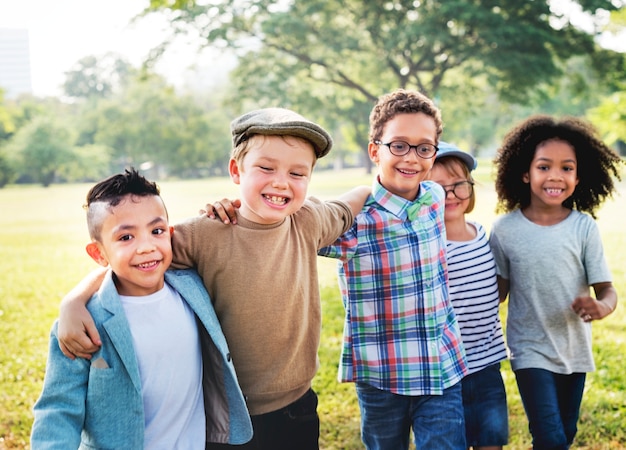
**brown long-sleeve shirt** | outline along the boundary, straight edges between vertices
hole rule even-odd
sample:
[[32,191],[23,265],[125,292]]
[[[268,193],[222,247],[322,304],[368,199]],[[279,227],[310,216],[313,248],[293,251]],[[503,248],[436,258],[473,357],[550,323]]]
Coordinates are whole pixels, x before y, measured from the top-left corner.
[[251,414],[256,415],[274,411],[295,401],[309,389],[319,364],[317,354],[320,339],[321,321],[321,309],[317,267],[317,249],[332,243],[352,225],[353,216],[347,204],[339,201],[322,202],[311,197],[298,212],[288,217],[281,224],[261,225],[237,216],[238,225],[229,225],[201,216],[190,219],[176,226],[173,237],[174,267],[193,267],[197,269],[210,295],[230,348],[237,375]]

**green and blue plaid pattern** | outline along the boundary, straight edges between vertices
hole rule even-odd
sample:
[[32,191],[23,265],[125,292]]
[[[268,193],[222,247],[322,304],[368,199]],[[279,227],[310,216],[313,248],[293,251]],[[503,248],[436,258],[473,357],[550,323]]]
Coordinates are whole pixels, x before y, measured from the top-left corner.
[[346,382],[364,382],[380,389],[403,395],[438,395],[461,379],[468,370],[459,328],[449,299],[444,216],[444,195],[440,185],[427,181],[421,183],[418,198],[411,202],[389,192],[376,180],[370,197],[352,227],[332,245],[319,250],[320,255],[339,259],[339,282],[346,313],[342,354],[339,370],[339,380]]

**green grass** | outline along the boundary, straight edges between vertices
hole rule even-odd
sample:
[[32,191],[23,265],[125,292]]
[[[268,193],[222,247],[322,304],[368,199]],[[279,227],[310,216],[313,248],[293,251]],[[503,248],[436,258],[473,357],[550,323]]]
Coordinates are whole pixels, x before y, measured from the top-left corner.
[[[57,314],[60,298],[96,265],[83,250],[88,240],[82,207],[89,184],[54,186],[48,188],[11,186],[0,190],[0,449],[27,449],[32,416],[31,409],[40,391],[44,374],[49,329]],[[594,324],[594,348],[597,370],[588,377],[577,439],[574,447],[580,449],[626,449],[626,336],[624,307],[620,306],[612,316]],[[359,436],[359,412],[352,384],[339,384],[336,379],[343,324],[343,310],[337,286],[336,261],[320,258],[320,282],[323,299],[323,333],[320,354],[321,367],[313,384],[320,397],[319,411],[322,424],[321,447],[325,449],[363,449]],[[159,183],[173,223],[195,214],[207,202],[237,195],[237,188],[227,178],[196,181],[177,181]],[[608,261],[614,275],[614,283],[622,299],[626,294],[626,233],[622,230],[626,220],[626,185],[621,185],[623,194],[608,202],[600,212],[598,223],[602,232]],[[310,194],[325,198],[331,198],[357,184],[370,184],[372,178],[359,169],[340,173],[320,172],[314,175]],[[509,400],[511,443],[507,448],[526,449],[531,445],[524,414],[509,366],[504,364],[503,371]],[[472,217],[488,229],[494,218],[495,199],[488,164],[478,174],[478,205]]]

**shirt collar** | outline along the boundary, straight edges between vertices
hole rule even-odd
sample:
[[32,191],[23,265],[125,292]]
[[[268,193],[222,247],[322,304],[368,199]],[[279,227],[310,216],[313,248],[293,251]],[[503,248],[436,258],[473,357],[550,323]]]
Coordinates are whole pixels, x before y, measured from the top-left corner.
[[399,196],[392,193],[382,186],[377,175],[373,182],[372,191],[373,199],[391,213],[399,218],[404,219],[414,220],[420,208],[423,206],[432,204],[433,199],[431,191],[434,183],[428,182],[421,182],[417,198],[413,201],[409,201]]

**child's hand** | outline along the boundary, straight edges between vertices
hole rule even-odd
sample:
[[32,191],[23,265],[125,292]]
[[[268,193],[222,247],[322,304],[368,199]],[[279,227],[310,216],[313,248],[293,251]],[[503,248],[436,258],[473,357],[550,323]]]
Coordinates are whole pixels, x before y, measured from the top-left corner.
[[220,201],[216,202],[212,205],[208,204],[204,207],[207,209],[201,209],[199,214],[206,214],[208,218],[214,219],[218,218],[226,224],[230,223],[235,224],[237,223],[236,218],[236,211],[241,205],[241,201],[237,199],[233,200],[224,198]]
[[597,304],[597,300],[589,296],[582,296],[576,298],[572,304],[572,308],[581,319],[586,322],[591,322],[592,320],[601,318],[599,309]]
[[98,350],[101,344],[99,335],[92,318],[84,304],[77,302],[68,302],[61,305],[58,327],[58,334],[59,346],[61,350],[68,358],[73,359],[76,357],[90,359],[92,354]]
[[611,282],[592,284],[596,298],[589,296],[582,296],[578,297],[573,301],[572,306],[573,310],[586,322],[602,319],[612,313],[615,309],[617,305],[617,293]]
[[606,301],[597,300],[589,296],[582,296],[576,298],[572,304],[572,308],[581,319],[586,322],[590,322],[593,320],[597,320],[602,319],[612,313],[614,308]]

